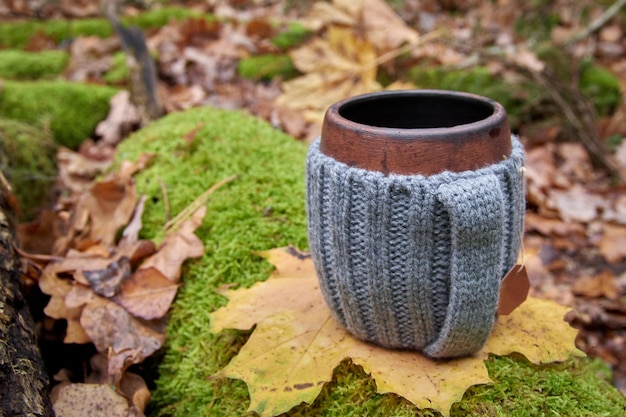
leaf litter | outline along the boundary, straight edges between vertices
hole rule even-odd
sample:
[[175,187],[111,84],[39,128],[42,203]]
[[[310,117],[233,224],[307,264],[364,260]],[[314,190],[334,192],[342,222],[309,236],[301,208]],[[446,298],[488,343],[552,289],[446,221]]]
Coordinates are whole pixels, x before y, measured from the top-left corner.
[[[531,280],[533,295],[556,300],[579,311],[567,317],[579,330],[578,347],[612,365],[615,384],[626,393],[626,331],[624,301],[626,294],[626,256],[623,242],[626,235],[626,199],[623,186],[613,186],[611,178],[594,166],[587,150],[558,117],[542,127],[547,112],[538,123],[530,117],[520,128],[528,152],[527,169],[529,209],[526,222],[525,261]],[[355,81],[358,88],[382,89],[370,66],[379,74],[383,70],[400,80],[407,61],[427,67],[468,68],[483,62],[491,74],[516,85],[521,75],[503,64],[501,59],[484,59],[478,51],[499,51],[518,65],[539,72],[546,68],[539,56],[528,48],[528,39],[514,31],[516,21],[539,12],[525,2],[407,1],[395,7],[403,22],[389,20],[388,6],[381,1],[338,1],[316,4],[301,19],[315,32],[307,41],[288,49],[296,66],[300,66],[305,77],[312,73],[306,70],[307,52],[300,59],[298,50],[314,52],[321,45],[329,47],[335,38],[349,46],[364,44],[363,54],[349,52],[342,62],[329,54],[317,64],[327,67],[332,80],[342,74]],[[219,23],[209,24],[199,18],[171,19],[166,25],[146,33],[150,49],[156,52],[166,108],[171,111],[202,105],[247,109],[298,138],[315,138],[319,129],[320,104],[305,102],[321,100],[303,89],[290,100],[282,98],[289,90],[283,80],[255,82],[236,76],[237,61],[257,54],[278,52],[268,37],[297,17],[292,13],[282,14],[280,1],[260,7],[242,7],[220,0],[193,7],[219,16]],[[134,128],[134,121],[125,119],[132,111],[132,104],[120,96],[112,102],[110,116],[100,128],[100,142],[86,141],[76,153],[62,148],[58,155],[61,183],[71,191],[57,202],[56,211],[18,229],[23,252],[47,254],[46,261],[24,254],[27,269],[24,279],[35,281],[41,271],[38,262],[49,262],[63,256],[71,260],[55,272],[51,265],[40,281],[53,295],[46,309],[53,317],[67,318],[69,339],[89,341],[80,323],[81,307],[68,307],[63,301],[74,285],[89,286],[89,281],[81,273],[79,257],[85,258],[104,271],[125,252],[134,271],[142,260],[157,249],[152,242],[136,241],[132,249],[111,248],[101,243],[116,237],[91,220],[82,200],[80,210],[75,209],[98,175],[110,166],[116,140]],[[626,57],[620,21],[614,18],[598,30],[597,35],[573,44],[572,53],[576,58],[591,57],[618,78],[624,92]],[[100,82],[113,64],[116,40],[78,37],[70,50],[73,64],[64,77]],[[88,1],[78,3],[64,2],[42,4],[15,2],[0,7],[0,13],[22,16],[45,16],[62,15],[80,17],[97,14],[100,8]],[[561,46],[587,28],[580,8],[556,1],[540,14],[557,17],[549,35],[554,43]],[[605,140],[625,137],[625,103],[623,99],[612,114],[598,118],[595,126]],[[49,49],[57,44],[41,33],[30,40],[29,50]],[[616,145],[613,156],[626,174],[626,142]],[[123,185],[108,185],[102,192],[111,198],[132,192]],[[595,5],[589,8],[589,19],[597,19],[605,10]],[[443,28],[445,36],[425,42],[429,34]],[[129,299],[116,295],[128,305],[140,297],[134,288]],[[120,224],[128,215],[128,207],[113,217]],[[324,83],[320,91],[332,94],[333,83]],[[289,108],[289,104],[301,103],[306,112]],[[377,26],[388,30],[376,32],[384,39],[372,39]],[[140,217],[135,216],[135,233],[140,227]],[[377,10],[374,18],[365,16],[369,10]],[[168,293],[171,289],[165,284],[158,292]],[[365,73],[366,81],[353,76]],[[81,60],[81,55],[91,56],[91,60]],[[528,94],[516,99],[529,100]],[[141,289],[139,295],[153,290]]]
[[[58,414],[80,416],[89,411],[84,407],[96,407],[101,415],[142,416],[147,400],[136,401],[124,388],[128,367],[141,363],[161,348],[165,339],[165,329],[167,313],[177,293],[181,266],[186,259],[203,255],[204,245],[193,233],[201,224],[207,208],[201,204],[169,230],[158,248],[150,241],[138,239],[145,197],[138,200],[132,175],[144,168],[150,159],[150,155],[143,155],[136,163],[124,162],[117,171],[104,180],[96,182],[87,190],[77,192],[76,205],[66,224],[67,234],[58,238],[53,247],[58,257],[43,268],[39,281],[40,290],[51,297],[43,312],[50,318],[67,320],[64,343],[93,343],[100,358],[99,385],[80,383],[64,383],[56,386],[54,407]],[[77,398],[93,399],[93,405],[89,401],[76,408]],[[119,242],[116,237],[125,225]],[[132,374],[135,381],[140,381],[140,376]]]

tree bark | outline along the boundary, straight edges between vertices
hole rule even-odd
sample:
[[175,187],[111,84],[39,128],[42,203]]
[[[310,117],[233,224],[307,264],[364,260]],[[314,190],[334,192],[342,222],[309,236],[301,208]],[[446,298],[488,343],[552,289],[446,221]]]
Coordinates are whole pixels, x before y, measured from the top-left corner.
[[34,324],[19,285],[20,274],[18,257],[14,249],[14,230],[13,213],[7,202],[6,194],[0,185],[0,417],[26,416],[49,417],[54,416],[49,396],[49,380],[39,351],[34,333]]

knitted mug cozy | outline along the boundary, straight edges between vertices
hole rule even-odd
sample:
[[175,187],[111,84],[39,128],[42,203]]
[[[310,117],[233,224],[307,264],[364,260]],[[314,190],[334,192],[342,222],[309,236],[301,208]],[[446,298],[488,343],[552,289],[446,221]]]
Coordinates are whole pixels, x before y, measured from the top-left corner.
[[484,346],[494,324],[499,295],[501,279],[516,262],[520,243],[525,203],[523,184],[523,148],[517,137],[512,137],[512,154],[504,160],[473,171],[445,172],[428,176],[389,174],[349,166],[320,152],[320,139],[311,144],[307,158],[307,206],[309,243],[323,295],[335,318],[356,337],[385,347],[418,350],[433,358],[448,358],[472,354]]

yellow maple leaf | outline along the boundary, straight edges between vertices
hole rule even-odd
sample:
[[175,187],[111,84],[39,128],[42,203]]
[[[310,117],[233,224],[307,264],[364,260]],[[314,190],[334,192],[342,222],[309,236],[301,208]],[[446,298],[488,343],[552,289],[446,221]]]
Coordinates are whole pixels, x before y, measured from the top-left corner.
[[440,362],[431,360],[416,352],[384,349],[351,337],[331,315],[323,300],[310,257],[292,248],[281,248],[259,253],[276,267],[270,278],[247,289],[222,291],[230,303],[211,314],[211,333],[227,328],[246,330],[258,325],[248,341],[233,360],[214,376],[245,380],[251,399],[249,410],[264,416],[273,416],[282,413],[303,402],[312,403],[320,392],[323,384],[331,380],[333,370],[343,359],[350,358],[373,377],[379,393],[396,393],[422,408],[432,408],[447,416],[453,403],[460,400],[469,386],[492,382],[483,363],[490,353],[501,355],[518,352],[524,355],[532,362],[538,364],[564,360],[570,356],[582,354],[573,344],[577,332],[562,319],[568,309],[549,301],[530,298],[510,315],[499,317],[490,338],[484,348],[472,357]]
[[376,81],[377,67],[375,63],[377,55],[370,42],[355,35],[354,31],[349,28],[337,26],[329,26],[325,38],[316,38],[304,46],[289,53],[295,66],[306,75],[283,83],[283,93],[277,100],[277,104],[295,110],[302,111],[306,120],[313,122],[321,122],[325,109],[333,103],[345,97],[376,91],[382,88]]

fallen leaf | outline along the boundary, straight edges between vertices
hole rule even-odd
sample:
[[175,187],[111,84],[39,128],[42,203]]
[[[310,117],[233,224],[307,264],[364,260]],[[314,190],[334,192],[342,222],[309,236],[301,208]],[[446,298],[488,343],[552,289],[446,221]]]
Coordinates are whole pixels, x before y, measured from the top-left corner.
[[122,257],[117,260],[114,260],[108,264],[106,268],[97,270],[83,270],[82,274],[86,279],[95,293],[104,297],[112,297],[118,293],[121,285],[131,274],[131,267],[129,259],[126,257]]
[[315,3],[308,15],[302,22],[306,26],[314,30],[318,30],[324,26],[329,24],[349,26],[360,28],[366,38],[372,43],[380,54],[399,47],[404,43],[412,43],[417,41],[419,37],[418,33],[409,27],[405,23],[386,2],[379,0],[335,0],[331,3],[321,2]]
[[377,55],[371,43],[366,39],[357,37],[352,29],[336,26],[330,26],[327,31],[326,38],[314,38],[308,43],[290,53],[295,66],[306,75],[283,83],[283,94],[279,96],[276,102],[278,106],[284,106],[293,110],[302,111],[306,121],[321,123],[325,110],[333,103],[346,97],[381,90],[382,88],[376,80],[377,69],[376,60]]
[[137,108],[130,100],[130,93],[126,90],[122,90],[114,95],[109,102],[110,108],[106,119],[100,122],[96,127],[96,134],[100,137],[102,142],[110,145],[115,146],[135,128],[140,124],[140,117]]
[[560,216],[563,220],[568,221],[587,223],[595,219],[598,215],[600,208],[602,208],[604,203],[600,197],[592,194],[585,188],[578,183],[566,190],[555,189],[549,190],[549,201],[553,207],[558,211]]
[[66,303],[66,297],[72,291],[74,287],[72,280],[68,279],[60,278],[59,275],[73,270],[73,266],[74,259],[69,258],[60,262],[48,264],[44,269],[39,280],[39,287],[43,293],[52,296],[44,309],[44,313],[49,317],[56,319],[65,319],[67,322],[67,328],[63,343],[74,343],[81,344],[90,342],[89,336],[86,334],[79,321],[82,308],[81,306],[68,306]]
[[123,282],[118,295],[113,298],[113,300],[135,316],[146,320],[150,320],[162,318],[167,312],[176,295],[178,286],[165,276],[161,272],[154,267],[139,270],[128,279]]
[[123,377],[120,383],[120,389],[128,399],[129,398],[136,407],[143,412],[146,408],[151,396],[150,392],[145,381],[141,376],[131,372],[126,372]]
[[616,263],[626,258],[626,226],[615,225],[607,223],[603,227],[603,233],[599,248],[601,253],[609,263]]
[[56,402],[53,405],[54,411],[57,417],[132,417],[131,408],[129,405],[128,400],[118,393],[110,386],[99,384],[88,384],[77,383],[68,385],[60,389]]
[[84,305],[79,322],[100,353],[109,352],[108,375],[112,377],[112,382],[117,382],[121,379],[123,371],[132,364],[140,363],[161,347],[165,338],[163,330],[151,323],[142,321],[134,317],[122,307],[107,299],[95,295],[95,299]]
[[66,187],[74,192],[82,192],[88,190],[91,186],[96,176],[108,168],[111,164],[113,160],[97,160],[65,148],[60,148],[57,152],[57,159],[60,182]]
[[490,352],[503,355],[519,351],[534,363],[558,361],[581,353],[574,347],[575,331],[562,319],[568,308],[558,306],[553,302],[531,298],[508,316],[498,319],[491,336],[484,348],[472,357],[442,362],[433,361],[416,352],[387,350],[358,340],[350,335],[332,317],[322,298],[310,257],[291,248],[275,249],[261,254],[278,268],[267,281],[256,284],[248,289],[223,291],[230,303],[211,314],[211,332],[218,332],[226,328],[248,330],[256,324],[256,328],[237,356],[214,376],[242,379],[248,384],[251,400],[249,410],[264,416],[272,416],[285,412],[302,402],[312,403],[321,390],[323,384],[331,380],[334,367],[347,357],[373,376],[379,393],[392,392],[402,396],[421,408],[433,408],[447,416],[452,403],[460,400],[469,386],[491,382],[484,363]]
[[125,309],[110,301],[99,296],[94,300],[86,304],[81,316],[81,324],[92,340],[99,352],[107,352],[110,348],[115,353],[131,350],[138,350],[143,358],[148,357],[162,345],[164,335],[131,316]]
[[181,271],[181,267],[186,259],[203,256],[204,250],[204,246],[202,242],[194,233],[197,228],[202,224],[202,220],[206,212],[206,206],[202,206],[193,214],[191,218],[183,223],[177,231],[167,234],[164,239],[157,253],[147,259],[141,264],[140,269],[154,268],[160,271],[162,274],[173,282],[179,282]]
[[601,273],[593,277],[584,277],[574,282],[573,289],[575,294],[591,298],[595,298],[604,296],[609,299],[617,299],[619,295],[619,288],[614,273],[608,270],[606,270]]
[[90,223],[90,237],[97,242],[107,246],[113,246],[118,230],[129,222],[135,208],[136,202],[136,194],[134,182],[130,179],[124,180],[114,179],[97,183],[93,185],[88,195],[87,194],[83,203],[85,208],[89,214]]
[[577,236],[584,237],[586,233],[585,227],[579,223],[566,222],[560,219],[553,219],[538,215],[538,214],[528,211],[525,215],[525,225],[526,231],[536,231],[547,237],[554,236]]
[[142,216],[144,211],[145,203],[147,197],[146,195],[142,195],[134,210],[133,215],[130,222],[126,226],[122,234],[122,238],[119,243],[119,246],[130,245],[135,244],[139,240],[138,236],[141,229],[143,225],[142,220]]

